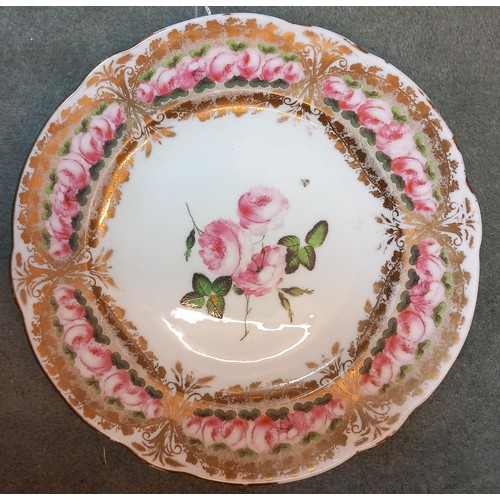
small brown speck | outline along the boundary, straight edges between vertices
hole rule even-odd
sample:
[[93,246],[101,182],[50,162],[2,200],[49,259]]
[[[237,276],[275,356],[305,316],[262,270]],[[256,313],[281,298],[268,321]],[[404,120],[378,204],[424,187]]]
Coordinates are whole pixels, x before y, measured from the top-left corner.
[[310,180],[308,179],[301,179],[301,184],[302,182],[303,187],[307,187],[310,183]]

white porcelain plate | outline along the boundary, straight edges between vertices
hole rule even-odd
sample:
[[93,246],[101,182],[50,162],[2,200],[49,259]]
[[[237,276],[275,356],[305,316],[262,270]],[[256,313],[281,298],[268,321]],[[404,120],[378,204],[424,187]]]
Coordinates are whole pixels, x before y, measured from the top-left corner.
[[467,335],[476,301],[481,227],[478,205],[466,182],[462,159],[450,131],[420,89],[396,69],[334,33],[258,15],[237,14],[204,17],[162,30],[134,47],[101,63],[57,110],[41,132],[25,166],[15,204],[12,280],[30,340],[45,371],[70,405],[85,421],[157,468],[187,472],[213,480],[241,483],[283,482],[307,477],[333,467],[359,451],[375,445],[400,427],[410,412],[430,395],[448,371]]

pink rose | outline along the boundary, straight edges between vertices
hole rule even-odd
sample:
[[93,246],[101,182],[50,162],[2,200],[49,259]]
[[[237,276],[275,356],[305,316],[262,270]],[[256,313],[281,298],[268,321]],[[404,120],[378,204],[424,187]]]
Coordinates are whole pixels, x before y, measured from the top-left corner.
[[176,68],[178,82],[178,86],[185,91],[194,88],[206,75],[206,69],[207,65],[203,57],[199,57],[193,58],[189,56],[185,56],[179,63]]
[[89,171],[90,165],[79,155],[71,153],[62,157],[56,169],[57,175],[57,181],[66,187],[72,189],[79,190],[83,188],[91,182]]
[[338,77],[332,77],[326,80],[325,80],[322,86],[323,93],[328,97],[337,101],[340,108],[344,110],[356,110],[364,101],[364,96],[361,90],[348,87],[342,79]]
[[392,365],[390,361],[384,353],[378,353],[373,359],[369,373],[362,376],[362,384],[365,390],[371,394],[375,394],[386,384],[390,383],[393,378],[394,374]]
[[186,435],[187,436],[201,441],[202,437],[201,429],[203,421],[203,417],[197,416],[189,416],[184,420],[183,425],[183,430]]
[[132,411],[142,411],[143,406],[145,405],[149,398],[149,396],[143,387],[140,387],[132,384],[128,384],[120,394],[120,400],[125,408]]
[[258,453],[268,452],[273,449],[278,442],[278,429],[274,421],[268,416],[261,415],[253,421],[253,425],[248,436],[248,444],[249,448]]
[[412,342],[420,342],[432,335],[435,331],[435,327],[433,321],[416,310],[415,310],[410,306],[398,315],[397,319],[398,327],[398,335]]
[[432,198],[433,183],[429,180],[425,178],[420,179],[416,178],[411,178],[405,181],[404,189],[405,193],[413,200],[411,201],[419,200],[428,199]]
[[81,347],[88,344],[93,338],[93,328],[87,320],[83,319],[78,319],[67,324],[64,328],[63,339],[64,342],[69,345],[76,348]]
[[332,419],[330,416],[329,412],[325,405],[315,405],[308,414],[309,420],[309,432],[323,433],[328,429],[331,423]]
[[58,301],[59,305],[57,309],[57,317],[60,323],[63,325],[73,322],[76,320],[82,320],[85,315],[85,310],[83,306],[79,304],[77,300],[73,298],[74,299],[63,302]]
[[444,266],[442,263],[440,258],[432,255],[422,255],[418,258],[415,266],[417,270],[419,275],[423,278],[427,280],[434,281],[441,281],[444,271]]
[[365,128],[373,131],[376,133],[383,126],[391,122],[393,117],[390,105],[383,100],[373,99],[369,99],[360,106],[357,111],[358,119],[361,125]]
[[340,418],[344,415],[345,411],[345,406],[341,399],[331,399],[325,406],[328,412],[330,420],[331,419]]
[[439,257],[441,252],[441,247],[437,241],[433,239],[427,239],[418,244],[418,248],[420,255],[431,255]]
[[407,155],[414,147],[413,136],[410,129],[405,124],[399,124],[395,122],[391,122],[391,123],[383,125],[378,131],[376,135],[376,147],[391,158],[394,158]]
[[115,129],[119,127],[123,122],[124,124],[126,118],[125,113],[122,107],[117,103],[113,103],[108,106],[101,116],[105,118],[111,122],[115,127]]
[[103,113],[103,115],[93,117],[90,122],[89,129],[89,133],[99,141],[104,142],[109,141],[113,139],[115,135],[116,128],[114,124],[111,120],[106,118]]
[[156,95],[153,86],[146,82],[142,82],[138,87],[136,91],[136,95],[140,100],[149,104],[151,103]]
[[159,417],[163,412],[163,407],[162,403],[160,399],[156,399],[150,398],[142,410],[146,418],[150,419]]
[[414,309],[425,314],[432,310],[445,299],[445,286],[439,281],[431,281],[423,280],[423,281],[412,287],[410,291],[410,300]]
[[207,73],[209,78],[214,82],[225,83],[237,74],[237,69],[238,57],[237,53],[227,48],[224,47],[220,48],[211,49],[207,56],[208,63],[207,64]]
[[177,74],[175,69],[171,68],[159,68],[154,75],[150,81],[150,83],[154,90],[156,94],[162,96],[167,95],[173,92],[178,86]]
[[123,369],[117,370],[112,370],[101,379],[100,383],[100,387],[104,395],[110,397],[115,398],[119,398],[124,391],[128,388],[131,383],[131,379],[130,375],[128,371]]
[[54,212],[46,222],[46,226],[47,230],[51,237],[61,241],[69,240],[73,232],[72,222],[70,218],[62,217]]
[[219,430],[220,442],[228,446],[230,449],[235,450],[241,449],[246,447],[246,437],[249,425],[248,421],[240,418],[235,418],[231,420],[223,422]]
[[209,446],[216,443],[220,443],[220,433],[222,422],[217,416],[203,418],[201,426],[201,440],[205,446]]
[[308,434],[311,420],[310,415],[302,411],[288,413],[288,416],[280,421],[278,434],[280,443],[295,444],[299,442]]
[[238,53],[239,58],[237,64],[238,71],[241,77],[250,80],[259,77],[260,73],[264,60],[262,53],[258,49],[250,48],[245,50]]
[[61,260],[65,259],[71,255],[72,251],[67,241],[51,240],[49,251],[50,255],[57,260]]
[[426,198],[413,200],[414,206],[416,211],[422,213],[427,216],[431,215],[436,211],[438,204],[436,200],[432,197],[428,197],[430,198]]
[[291,62],[286,63],[283,69],[283,79],[290,84],[296,83],[297,82],[304,78],[304,73],[302,64],[298,62],[294,61],[289,61]]
[[84,377],[91,378],[96,377],[100,377],[112,369],[111,351],[108,347],[101,343],[92,340],[87,344],[76,349],[77,357],[75,361],[75,365]]
[[288,200],[282,195],[280,191],[271,187],[257,186],[241,196],[238,202],[238,212],[241,227],[248,229],[254,236],[262,236],[269,230],[276,230],[283,226],[285,216],[288,209]]
[[206,226],[202,234],[199,238],[199,242],[201,249],[199,253],[203,261],[211,271],[215,271],[218,276],[231,275],[242,265],[246,266],[249,257],[250,243],[247,235],[233,222],[229,220],[219,219]]
[[403,156],[391,160],[391,167],[394,173],[402,177],[405,183],[410,180],[425,180],[425,169],[424,165],[420,160],[410,156]]
[[103,158],[104,152],[103,141],[90,133],[89,132],[85,133],[82,132],[74,137],[71,144],[71,152],[80,155],[88,164],[93,165]]
[[415,360],[416,344],[410,341],[397,335],[393,335],[385,340],[385,346],[383,352],[394,365],[399,366],[412,363]]
[[280,284],[285,273],[286,262],[285,257],[287,251],[286,247],[280,245],[272,246],[265,246],[259,253],[253,255],[247,268],[232,275],[233,281],[238,288],[242,289],[245,295],[264,296]]
[[58,286],[54,291],[54,297],[59,305],[64,304],[64,305],[69,304],[77,303],[75,298],[75,294],[73,289],[65,286]]
[[272,54],[265,56],[265,61],[262,67],[260,79],[268,81],[274,81],[279,79],[283,79],[284,75],[284,70],[285,64],[281,55]]
[[73,218],[79,213],[79,204],[76,198],[76,190],[68,187],[59,182],[57,182],[54,186],[53,192],[50,197],[52,211],[59,216],[66,218]]

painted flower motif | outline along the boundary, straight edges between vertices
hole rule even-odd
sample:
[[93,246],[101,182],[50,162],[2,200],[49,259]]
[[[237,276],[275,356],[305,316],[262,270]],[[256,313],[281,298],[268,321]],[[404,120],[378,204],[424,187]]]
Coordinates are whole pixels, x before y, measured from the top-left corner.
[[183,430],[186,435],[187,436],[197,440],[201,441],[202,437],[202,429],[201,431],[203,421],[203,417],[193,415],[186,418],[183,422]]
[[70,218],[61,216],[54,212],[46,222],[46,227],[48,232],[52,238],[63,241],[65,240],[69,240],[73,232],[72,222]]
[[417,260],[416,264],[416,268],[418,272],[421,277],[427,280],[434,281],[438,281],[442,278],[444,271],[444,266],[440,258],[436,256],[432,255],[421,255]]
[[411,180],[425,180],[425,168],[423,163],[418,159],[414,157],[410,156],[403,156],[391,160],[391,167],[394,173],[402,177],[405,183]]
[[240,77],[250,80],[256,78],[260,76],[261,69],[264,62],[264,57],[261,52],[257,49],[253,48],[249,48],[238,53],[239,58],[237,63],[237,67]]
[[304,72],[302,64],[296,61],[291,61],[286,63],[283,69],[283,78],[287,83],[292,84],[297,82],[304,78]]
[[263,65],[260,79],[268,81],[274,81],[278,79],[284,79],[284,74],[285,64],[281,55],[274,54],[270,54],[265,57],[265,61]]
[[78,303],[75,298],[75,293],[73,289],[65,286],[60,286],[55,289],[54,293],[54,297],[59,305],[65,305]]
[[271,187],[257,186],[241,196],[238,202],[238,214],[240,218],[240,225],[251,233],[256,236],[263,236],[267,231],[279,229],[283,226],[285,216],[288,209],[288,201],[279,190]]
[[160,399],[156,399],[150,398],[144,407],[143,407],[142,411],[147,419],[158,418],[163,412],[163,406]]
[[261,251],[253,255],[246,269],[232,275],[235,285],[243,291],[245,295],[261,296],[265,295],[277,287],[281,282],[285,273],[286,262],[285,258],[286,254],[286,247],[280,245],[264,247]]
[[120,398],[123,392],[128,388],[131,383],[131,379],[130,375],[128,371],[123,369],[116,369],[107,374],[101,379],[100,384],[100,388],[104,395],[109,397],[116,398]]
[[411,178],[405,181],[404,189],[405,193],[411,198],[414,203],[417,200],[423,200],[432,199],[433,183],[429,180],[424,178],[420,179],[416,178]]
[[102,142],[109,141],[113,139],[116,131],[116,127],[113,122],[104,115],[100,115],[92,118],[89,125],[89,133],[98,140]]
[[332,419],[341,418],[344,414],[346,409],[344,403],[339,399],[331,399],[325,406],[328,412],[330,419]]
[[76,319],[70,322],[65,325],[63,335],[63,341],[67,344],[75,348],[81,347],[88,344],[93,338],[93,328],[87,320],[83,319]]
[[253,425],[249,433],[247,443],[248,441],[248,447],[258,453],[268,452],[273,449],[276,444],[278,444],[279,437],[278,436],[278,429],[273,420],[267,416],[261,415],[253,421]]
[[57,181],[67,188],[77,190],[83,189],[91,180],[89,171],[90,165],[79,155],[71,153],[62,157],[58,164],[56,169]]
[[222,422],[217,416],[203,418],[201,426],[201,441],[207,446],[220,442],[220,433]]
[[136,95],[140,100],[149,104],[151,103],[156,95],[154,87],[151,84],[147,82],[142,82],[138,87],[136,91]]
[[424,256],[426,255],[430,255],[434,256],[439,257],[441,252],[441,247],[437,241],[433,239],[426,239],[418,244],[418,248],[420,255]]
[[101,343],[92,340],[88,344],[81,346],[76,349],[77,357],[75,360],[75,365],[82,375],[87,378],[100,377],[109,371],[112,367],[111,354],[112,356],[111,350]]
[[143,387],[140,387],[132,384],[128,384],[120,393],[120,400],[123,404],[124,408],[133,411],[142,411],[143,406],[148,402],[149,396]]
[[376,394],[384,385],[389,383],[392,381],[394,374],[392,364],[391,362],[385,354],[381,352],[374,357],[368,374],[362,376],[362,383],[365,390],[372,394]]
[[301,441],[309,433],[310,421],[311,419],[309,415],[302,411],[297,411],[290,414],[284,419],[280,420],[280,425],[278,433],[280,443],[295,444]]
[[59,321],[63,326],[74,321],[83,319],[85,315],[85,310],[83,306],[76,301],[76,299],[74,299],[65,303],[60,302],[57,311],[57,317]]
[[71,152],[81,156],[85,162],[86,162],[90,165],[96,164],[104,155],[104,148],[102,140],[89,132],[81,132],[72,139],[71,146]]
[[349,87],[346,84],[340,77],[331,77],[324,81],[322,88],[324,94],[328,97],[337,101],[339,106],[343,110],[356,110],[364,101],[364,96],[361,90]]
[[325,432],[331,424],[332,418],[330,415],[330,413],[325,405],[315,405],[308,414],[309,422],[309,432],[313,432],[321,434]]
[[162,96],[167,95],[173,92],[178,86],[178,82],[177,73],[175,69],[169,68],[159,68],[151,79],[150,83],[154,90],[156,94]]
[[58,260],[63,260],[70,256],[72,252],[70,245],[67,241],[51,240],[50,244],[49,253],[52,257]]
[[246,438],[249,427],[249,421],[239,418],[235,418],[231,420],[222,422],[219,431],[219,435],[220,443],[224,444],[233,450],[241,449],[247,447]]
[[233,222],[229,220],[220,219],[207,225],[199,239],[201,249],[199,253],[203,261],[208,268],[219,276],[230,275],[237,271],[241,265],[245,266],[249,255],[250,243],[247,235]]
[[413,200],[415,210],[427,216],[432,215],[436,210],[438,206],[437,201],[432,197],[428,197],[430,198],[425,198]]
[[216,48],[210,50],[207,56],[207,75],[213,82],[224,83],[234,77],[237,73],[238,56],[237,53],[227,48],[223,47],[224,48]]
[[53,192],[50,197],[52,211],[60,217],[69,218],[73,218],[78,214],[80,206],[76,197],[77,190],[68,187],[61,183],[57,182],[54,186]]
[[414,309],[425,314],[429,313],[431,311],[445,299],[445,286],[439,281],[433,281],[423,280],[423,281],[412,287],[410,291],[410,300]]
[[189,56],[185,56],[179,63],[176,68],[178,82],[178,86],[184,91],[193,89],[207,74],[207,65],[205,59],[202,57],[197,57],[193,58]]
[[431,336],[435,332],[435,327],[432,320],[410,306],[398,315],[397,319],[398,329],[398,334],[399,336],[412,342],[420,342]]
[[391,123],[383,125],[378,131],[376,135],[376,147],[391,158],[401,157],[407,155],[414,147],[413,136],[408,126],[403,124],[399,124],[393,121]]
[[117,103],[111,103],[105,110],[101,115],[108,120],[117,128],[124,123],[126,118],[125,113],[122,107]]
[[385,125],[391,122],[393,118],[391,107],[385,101],[378,99],[369,99],[359,106],[357,113],[360,124],[365,128],[373,131],[376,133]]
[[411,363],[415,358],[416,344],[398,335],[393,335],[385,340],[385,346],[383,352],[390,361],[396,366],[400,366]]

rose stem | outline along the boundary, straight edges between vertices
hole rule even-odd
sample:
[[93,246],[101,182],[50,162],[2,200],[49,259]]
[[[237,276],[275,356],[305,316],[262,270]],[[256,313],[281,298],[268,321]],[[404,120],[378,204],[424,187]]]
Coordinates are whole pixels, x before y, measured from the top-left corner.
[[247,320],[248,316],[251,311],[251,309],[249,309],[249,304],[250,296],[248,295],[246,295],[246,312],[244,322],[245,333],[243,337],[239,340],[241,341],[246,338],[246,337],[249,333],[249,330],[247,324]]
[[186,201],[186,205],[188,212],[188,213],[193,223],[194,228],[197,230],[198,234],[199,235],[200,235],[204,232],[200,230],[196,224],[190,210],[189,206]]

